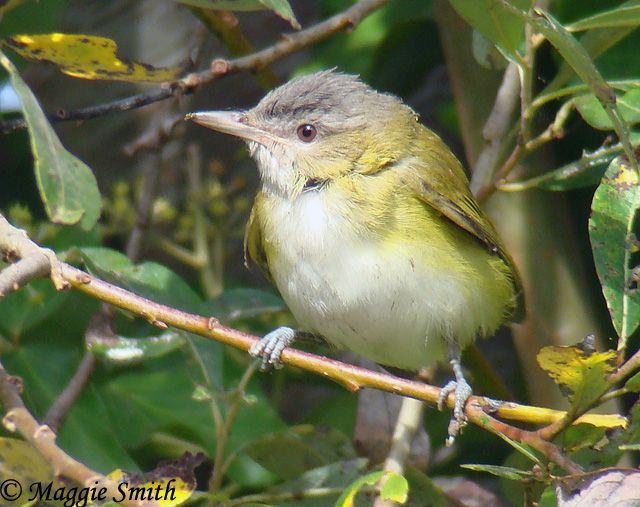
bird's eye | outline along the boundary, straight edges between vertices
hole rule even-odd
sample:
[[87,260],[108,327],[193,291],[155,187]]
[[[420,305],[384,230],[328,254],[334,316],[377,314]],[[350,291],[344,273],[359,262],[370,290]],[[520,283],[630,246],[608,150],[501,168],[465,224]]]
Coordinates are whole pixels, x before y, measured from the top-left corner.
[[314,140],[317,134],[317,131],[314,125],[308,124],[301,124],[297,130],[297,134],[300,140],[304,142],[310,142]]

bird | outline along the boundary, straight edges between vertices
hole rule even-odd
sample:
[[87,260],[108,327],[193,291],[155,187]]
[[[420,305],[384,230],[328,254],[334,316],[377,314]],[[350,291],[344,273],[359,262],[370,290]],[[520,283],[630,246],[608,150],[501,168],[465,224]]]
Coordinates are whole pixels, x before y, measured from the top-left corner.
[[333,347],[348,349],[383,366],[410,371],[449,361],[455,378],[440,391],[440,409],[452,391],[456,399],[448,431],[450,443],[468,422],[463,409],[472,392],[460,364],[461,351],[479,337],[492,336],[503,323],[520,321],[524,316],[524,290],[515,264],[496,231],[472,195],[463,166],[447,146],[435,133],[420,123],[418,115],[397,96],[376,91],[356,76],[331,69],[297,77],[269,92],[254,108],[241,111],[205,111],[188,114],[186,119],[245,141],[259,171],[260,187],[252,208],[245,233],[245,259],[258,265],[267,278],[275,284],[300,328],[280,327],[267,334],[249,350],[252,355],[262,358],[261,368],[282,367],[281,352],[304,332],[321,337]]

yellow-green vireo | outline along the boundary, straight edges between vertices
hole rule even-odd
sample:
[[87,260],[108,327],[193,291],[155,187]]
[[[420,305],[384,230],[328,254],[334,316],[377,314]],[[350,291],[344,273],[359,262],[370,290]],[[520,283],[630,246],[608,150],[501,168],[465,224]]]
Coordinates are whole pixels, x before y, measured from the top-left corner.
[[[522,286],[515,266],[493,227],[470,193],[462,165],[438,136],[419,123],[415,112],[393,95],[378,93],[354,76],[332,71],[323,71],[292,80],[267,94],[256,107],[243,112],[217,111],[192,113],[187,117],[201,125],[245,139],[260,171],[261,183],[246,230],[245,252],[277,287],[302,329],[325,338],[333,347],[346,348],[380,364],[413,371],[450,359],[456,380],[443,389],[441,405],[453,390],[456,401],[449,432],[452,439],[465,423],[464,405],[471,393],[459,363],[461,350],[477,336],[491,336],[504,321],[519,321],[524,313]],[[262,367],[280,367],[280,353],[295,340],[296,330],[282,326],[268,334],[249,351],[262,359]]]

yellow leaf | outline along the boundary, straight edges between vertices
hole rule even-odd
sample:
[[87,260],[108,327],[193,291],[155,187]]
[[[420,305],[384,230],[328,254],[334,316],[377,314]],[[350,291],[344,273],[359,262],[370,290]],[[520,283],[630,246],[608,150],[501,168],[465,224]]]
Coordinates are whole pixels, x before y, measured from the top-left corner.
[[569,398],[573,409],[582,409],[589,406],[611,387],[605,378],[615,370],[615,361],[617,355],[615,351],[597,352],[586,352],[578,347],[558,346],[544,347],[537,356],[538,363],[555,381],[565,396]]
[[107,38],[72,34],[52,33],[41,35],[17,35],[4,39],[3,43],[21,56],[30,59],[54,64],[63,72],[71,76],[85,79],[98,80],[113,80],[133,82],[163,82],[176,80],[185,72],[186,68],[169,69],[165,68],[157,68],[144,63],[140,63],[118,56],[118,45],[112,40]]
[[40,484],[45,487],[52,482],[53,477],[49,465],[33,446],[27,442],[11,438],[0,438],[0,498],[8,503],[2,503],[7,506],[14,506],[23,505],[33,494],[31,486],[35,484]]

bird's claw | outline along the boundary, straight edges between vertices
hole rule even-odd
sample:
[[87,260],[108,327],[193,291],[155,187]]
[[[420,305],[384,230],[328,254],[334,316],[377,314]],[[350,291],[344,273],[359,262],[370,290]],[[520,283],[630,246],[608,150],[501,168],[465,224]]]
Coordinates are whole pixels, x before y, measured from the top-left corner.
[[462,433],[462,431],[467,424],[468,419],[464,411],[465,406],[467,401],[472,394],[472,389],[463,377],[462,379],[454,380],[447,383],[441,390],[438,400],[438,409],[442,411],[445,407],[446,401],[450,393],[454,392],[454,402],[453,415],[448,426],[448,436],[446,442],[446,446],[451,446],[454,442],[457,435]]
[[260,370],[264,371],[268,370],[272,367],[276,369],[280,369],[284,366],[281,360],[281,356],[284,349],[294,341],[296,332],[291,328],[283,326],[276,329],[266,334],[260,341],[255,343],[248,351],[251,356],[261,358]]

